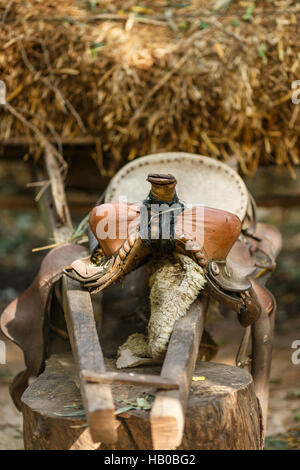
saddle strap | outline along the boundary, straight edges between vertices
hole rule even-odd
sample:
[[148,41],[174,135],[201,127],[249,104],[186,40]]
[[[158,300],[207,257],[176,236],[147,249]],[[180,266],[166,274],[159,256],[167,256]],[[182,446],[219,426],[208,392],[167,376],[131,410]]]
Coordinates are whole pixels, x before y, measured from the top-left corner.
[[[253,282],[253,289],[254,289],[261,307],[265,310],[267,314],[270,319],[270,322],[274,324],[274,317],[276,309],[276,301],[272,293],[265,287]],[[247,353],[251,335],[251,328],[247,327],[244,331],[238,351],[236,358],[236,365],[243,368],[250,365],[252,358]]]
[[22,405],[21,398],[24,392],[28,386],[29,384],[30,373],[28,369],[25,369],[17,374],[14,378],[12,382],[9,387],[9,392],[14,404],[19,411],[22,411]]
[[206,289],[209,294],[213,297],[221,304],[225,306],[225,307],[238,313],[238,317],[239,321],[243,327],[246,327],[253,324],[259,317],[261,313],[261,306],[258,300],[255,292],[252,286],[247,292],[227,292],[223,290],[217,285],[216,285],[208,275],[206,275]]
[[[243,223],[242,233],[246,235],[246,236],[250,236],[254,234],[256,230],[257,224],[257,210],[255,201],[251,193],[249,192],[248,191],[249,199],[249,204],[245,220]],[[248,221],[249,225],[247,227],[247,223]]]

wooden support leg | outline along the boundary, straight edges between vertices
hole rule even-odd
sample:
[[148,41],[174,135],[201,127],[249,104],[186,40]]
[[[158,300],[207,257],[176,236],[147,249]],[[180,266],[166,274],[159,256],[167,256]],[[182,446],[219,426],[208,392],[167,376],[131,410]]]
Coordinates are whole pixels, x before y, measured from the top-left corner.
[[272,354],[273,326],[274,326],[275,306],[270,319],[264,307],[263,309],[260,318],[256,321],[252,327],[252,356],[251,372],[253,377],[255,393],[260,403],[262,411],[264,433],[266,429],[269,394],[269,382],[271,366]]
[[94,318],[93,309],[89,293],[81,288],[79,283],[70,279],[65,277],[63,280],[63,302],[65,315],[72,349],[80,383],[80,388],[84,406],[91,435],[94,442],[98,442],[111,443],[117,441],[117,423],[114,417],[114,406],[110,384],[91,383],[87,383],[80,372],[86,369],[96,373],[105,372],[104,360],[97,333]]
[[249,343],[249,341],[251,337],[251,326],[249,326],[244,329],[242,338],[236,357],[236,366],[238,367],[242,367],[247,366],[249,362],[249,358],[247,356],[247,351]]
[[152,408],[150,416],[152,443],[155,450],[164,449],[173,449],[179,446],[182,440],[184,428],[186,406],[189,395],[191,383],[202,334],[203,332],[208,302],[206,297],[200,300],[196,300],[185,316],[176,322],[174,328],[161,372],[162,377],[171,379],[179,384],[179,390],[175,390],[158,393]]

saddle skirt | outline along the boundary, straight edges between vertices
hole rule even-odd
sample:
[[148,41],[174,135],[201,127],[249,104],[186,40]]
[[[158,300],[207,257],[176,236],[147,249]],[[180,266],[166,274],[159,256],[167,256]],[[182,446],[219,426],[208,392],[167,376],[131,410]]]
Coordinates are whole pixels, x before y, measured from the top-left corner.
[[59,281],[62,276],[62,270],[65,265],[87,254],[86,249],[79,245],[73,244],[66,244],[55,248],[49,252],[43,260],[38,274],[29,288],[6,307],[0,318],[0,324],[1,330],[7,338],[13,341],[23,350],[24,354],[25,364],[31,375],[37,375],[42,371],[46,355],[50,320],[50,308],[54,284]]

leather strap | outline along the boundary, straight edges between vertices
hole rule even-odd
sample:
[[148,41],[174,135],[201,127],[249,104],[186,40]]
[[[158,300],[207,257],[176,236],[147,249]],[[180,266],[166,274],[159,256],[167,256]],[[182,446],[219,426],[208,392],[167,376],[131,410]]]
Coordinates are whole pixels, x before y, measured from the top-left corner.
[[248,291],[240,294],[243,300],[244,304],[241,310],[240,310],[238,318],[241,325],[244,327],[254,324],[261,314],[262,308],[260,303],[253,288]]
[[247,210],[246,218],[248,218],[250,222],[250,226],[245,229],[242,229],[242,233],[247,236],[250,236],[254,234],[256,230],[257,224],[257,219],[256,212],[257,212],[255,200],[250,192],[248,192],[249,197],[250,209],[250,215]]
[[243,330],[243,333],[241,341],[236,357],[236,366],[239,367],[243,368],[250,365],[251,361],[251,356],[250,358],[247,354],[251,332],[251,327],[249,326]]
[[24,392],[28,386],[29,384],[30,372],[26,368],[25,370],[18,373],[14,378],[12,382],[9,387],[9,389],[10,395],[14,403],[14,404],[19,411],[22,411],[22,405],[21,398]]
[[230,293],[223,290],[213,282],[207,274],[206,276],[206,289],[210,295],[227,308],[234,311],[238,313],[238,318],[242,326],[246,327],[252,324],[259,318],[261,311],[261,307],[252,288],[248,291],[244,293]]

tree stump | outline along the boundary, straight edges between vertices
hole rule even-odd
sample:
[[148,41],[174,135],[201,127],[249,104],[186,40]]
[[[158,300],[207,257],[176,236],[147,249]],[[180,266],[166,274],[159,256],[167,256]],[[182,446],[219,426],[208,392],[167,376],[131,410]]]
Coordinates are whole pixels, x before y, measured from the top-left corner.
[[[93,442],[81,411],[81,398],[77,383],[72,357],[70,353],[51,355],[44,372],[27,388],[22,397],[24,424],[24,437],[25,449],[32,450],[117,450],[152,449],[149,414],[151,412],[137,409],[129,410],[117,415],[118,431],[118,442],[114,444],[102,444]],[[263,448],[262,429],[260,406],[254,392],[252,377],[247,371],[231,366],[209,362],[197,362],[188,402],[184,435],[183,441],[179,449],[204,450],[246,449],[257,450]],[[136,402],[137,397],[150,399],[158,391],[154,388],[123,385],[111,385],[117,410]],[[160,366],[148,366],[127,370],[147,374],[159,374]],[[114,360],[106,360],[107,371],[114,371]]]

